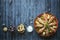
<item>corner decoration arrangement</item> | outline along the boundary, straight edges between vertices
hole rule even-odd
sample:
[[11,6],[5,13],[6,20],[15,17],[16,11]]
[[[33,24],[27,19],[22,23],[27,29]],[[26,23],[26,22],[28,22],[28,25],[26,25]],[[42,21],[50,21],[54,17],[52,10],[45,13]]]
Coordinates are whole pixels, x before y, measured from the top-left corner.
[[53,15],[47,12],[46,12],[44,13],[43,13],[37,16],[35,20],[34,21],[34,26],[36,30],[39,35],[44,37],[48,37],[54,34],[57,30],[58,26],[58,22],[57,18]]
[[[39,35],[43,37],[47,37],[51,36],[55,33],[56,33],[58,26],[58,22],[57,18],[53,15],[52,14],[51,12],[50,14],[51,9],[50,11],[51,7],[50,9],[51,6],[50,4],[52,3],[48,2],[52,0],[45,0],[49,3],[46,4],[48,4],[46,8],[48,8],[46,10],[48,11],[43,13],[42,13],[37,16],[34,21],[34,27],[36,31]],[[33,17],[29,18],[29,23],[28,27],[26,27],[26,29],[24,24],[26,23],[18,25],[17,29],[15,26],[10,25],[9,29],[4,23],[3,26],[3,31],[5,32],[9,31],[10,32],[18,31],[20,33],[24,33],[27,28],[27,33],[28,32],[31,32],[29,33],[33,32],[33,26],[30,24],[33,24],[32,20],[33,21]],[[50,6],[48,6],[49,4]]]

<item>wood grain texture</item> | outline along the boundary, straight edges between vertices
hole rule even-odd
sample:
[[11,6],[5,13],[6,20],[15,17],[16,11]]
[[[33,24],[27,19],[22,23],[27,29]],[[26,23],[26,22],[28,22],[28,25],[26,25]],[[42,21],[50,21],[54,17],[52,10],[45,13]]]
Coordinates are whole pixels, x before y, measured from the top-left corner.
[[[60,40],[60,24],[59,22],[59,27],[56,33],[53,37],[46,38],[42,38],[37,34],[35,30],[31,33],[28,33],[26,30],[25,33],[22,35],[17,32],[13,35],[9,32],[5,33],[1,31],[3,30],[1,28],[3,23],[5,23],[7,26],[8,28],[10,24],[11,24],[16,27],[20,24],[23,23],[24,24],[28,24],[24,26],[27,27],[28,25],[32,25],[34,29],[34,27],[33,24],[30,24],[29,19],[31,17],[33,17],[33,22],[37,15],[38,15],[46,11],[47,9],[48,11],[47,7],[48,3],[47,0],[0,0],[0,16],[1,14],[0,20],[1,18],[0,25],[1,25],[0,28],[1,29],[0,32],[0,40]],[[50,3],[52,4],[50,5],[49,5],[51,9],[51,13],[55,15],[60,23],[60,0],[49,0],[49,4]],[[50,1],[51,1],[52,2],[50,2]]]

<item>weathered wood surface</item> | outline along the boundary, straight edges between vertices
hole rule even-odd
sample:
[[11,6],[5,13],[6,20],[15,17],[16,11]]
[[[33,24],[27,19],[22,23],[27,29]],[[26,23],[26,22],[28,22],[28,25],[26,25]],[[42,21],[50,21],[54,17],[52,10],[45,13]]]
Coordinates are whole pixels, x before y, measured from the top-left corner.
[[[22,23],[25,24],[25,23],[28,24],[24,26],[27,27],[27,25],[31,24],[29,23],[29,18],[32,17],[33,17],[33,21],[36,17],[36,16],[46,11],[45,8],[46,10],[47,6],[45,6],[49,4],[45,1],[47,0],[0,0],[0,26],[1,24],[0,29],[1,29],[3,23],[5,23],[7,26],[8,28],[11,23],[12,25],[17,27],[18,25]],[[3,30],[0,30],[0,40],[60,40],[60,3],[59,5],[60,1],[60,0],[51,0],[49,2],[51,1],[51,6],[50,4],[51,12],[51,13],[55,15],[57,18],[59,22],[59,27],[56,33],[53,37],[45,38],[38,37],[40,36],[36,33],[35,29],[32,33],[28,33],[27,31],[24,32],[26,33],[22,35],[18,34],[18,32],[16,32],[16,34],[13,35],[9,32],[5,33],[1,31]],[[30,25],[34,26],[33,25],[33,24]]]

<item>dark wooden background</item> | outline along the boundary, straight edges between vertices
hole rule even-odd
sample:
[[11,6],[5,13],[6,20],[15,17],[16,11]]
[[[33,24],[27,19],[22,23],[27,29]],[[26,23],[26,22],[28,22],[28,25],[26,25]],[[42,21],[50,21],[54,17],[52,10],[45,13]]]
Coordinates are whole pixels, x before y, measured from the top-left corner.
[[[0,0],[0,40],[60,40],[60,0]],[[58,26],[59,24],[58,29],[55,35],[51,37],[47,38],[43,38],[38,35],[35,30],[31,33],[27,33],[29,32],[25,31],[26,32],[22,35],[17,32],[16,31],[14,35],[13,36],[10,32],[4,33],[2,30],[2,24],[6,24],[8,28],[10,24],[11,24],[16,27],[20,24],[23,23],[24,24],[28,24],[24,26],[27,27],[29,25],[32,25],[34,29],[34,27],[33,24],[30,24],[29,22],[29,18],[32,17],[33,17],[33,18],[32,22],[33,22],[37,15],[42,14],[40,13],[46,12],[47,9],[48,11],[47,5],[49,5],[49,8],[52,10],[50,12],[56,16],[59,22]],[[47,1],[48,1],[48,2],[47,3]],[[51,4],[51,5],[50,6],[50,4]]]

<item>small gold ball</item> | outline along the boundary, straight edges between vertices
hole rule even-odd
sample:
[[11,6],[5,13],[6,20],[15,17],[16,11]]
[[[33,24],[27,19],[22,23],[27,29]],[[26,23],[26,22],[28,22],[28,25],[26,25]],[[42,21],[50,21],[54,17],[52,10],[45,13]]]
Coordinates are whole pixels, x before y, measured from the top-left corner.
[[5,32],[8,30],[7,27],[4,27],[3,30]]

